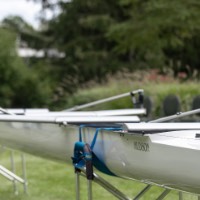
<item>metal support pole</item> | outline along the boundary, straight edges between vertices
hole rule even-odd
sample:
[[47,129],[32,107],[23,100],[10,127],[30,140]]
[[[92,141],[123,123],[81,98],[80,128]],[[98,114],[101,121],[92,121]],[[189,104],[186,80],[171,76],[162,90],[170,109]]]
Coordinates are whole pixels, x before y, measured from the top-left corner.
[[81,172],[77,172],[75,173],[76,175],[75,179],[76,185],[76,200],[80,200],[80,174],[79,173]]
[[26,163],[25,159],[24,154],[21,154],[22,166],[22,170],[24,182],[23,186],[24,184],[24,193],[27,194],[27,182],[26,167]]
[[198,196],[198,200],[200,200],[200,196]]
[[88,180],[87,183],[88,181],[88,200],[92,200],[92,180]]
[[12,172],[7,169],[1,165],[0,166],[0,172],[3,176],[11,181],[16,180],[17,182],[24,183],[24,180]]
[[187,116],[195,114],[200,113],[200,109],[196,109],[194,110],[188,111],[186,112],[178,113],[174,115],[160,118],[155,120],[149,121],[151,123],[165,122],[168,121],[175,119],[176,119]]
[[[114,196],[118,198],[120,200],[130,200],[132,199],[128,197],[112,185],[108,182],[99,176],[95,173],[93,173],[94,177],[93,181],[95,182],[101,186],[109,192]],[[80,194],[79,177],[80,175],[86,177],[85,170],[81,170],[81,172],[77,172],[76,175],[76,200],[80,200]],[[138,200],[153,186],[148,184],[149,185],[146,185],[144,189],[139,192],[133,200]],[[92,180],[88,180],[88,200],[92,200]],[[156,200],[163,200],[168,194],[171,190],[169,189],[165,189]],[[198,200],[200,200],[199,198]]]
[[147,185],[134,199],[135,200],[139,200],[151,187],[151,185]]
[[135,94],[143,92],[143,89],[140,89],[126,93],[118,95],[103,99],[92,102],[82,105],[77,106],[64,110],[65,111],[74,111],[86,108],[100,104],[115,100],[125,97],[126,97],[132,94],[132,95]]
[[[14,159],[14,153],[15,152],[11,151],[11,158],[10,156],[11,162],[11,171],[15,174],[16,173]],[[17,195],[18,195],[18,190],[17,186],[16,181],[17,180],[13,179],[13,186],[14,194]]]
[[183,193],[181,192],[179,192],[179,200],[183,200]]
[[[116,197],[121,200],[132,200],[129,198],[116,188],[108,182],[99,176],[95,173],[93,173],[94,177],[94,180],[92,180],[101,186],[106,190]],[[83,176],[86,177],[85,172],[84,170],[81,171],[84,172],[79,174]]]
[[165,189],[163,192],[156,200],[162,200],[168,195],[171,190],[169,189]]

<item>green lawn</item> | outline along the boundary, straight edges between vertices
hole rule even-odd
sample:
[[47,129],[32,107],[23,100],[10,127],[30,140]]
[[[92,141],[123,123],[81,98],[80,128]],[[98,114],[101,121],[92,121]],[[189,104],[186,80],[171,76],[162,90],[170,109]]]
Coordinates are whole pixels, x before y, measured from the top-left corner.
[[[28,182],[28,194],[24,194],[22,185],[17,184],[19,192],[17,196],[13,192],[13,186],[11,182],[10,182],[2,176],[0,176],[0,200],[54,200],[71,200],[76,199],[75,194],[75,177],[73,168],[70,164],[58,163],[40,158],[29,155],[26,155],[27,174]],[[109,177],[101,174],[106,180],[113,184],[119,189],[128,195],[128,196],[133,198],[145,185],[134,181],[126,180],[118,178]],[[95,200],[115,200],[116,198],[95,183],[93,185],[93,196]],[[158,187],[154,186],[146,194],[141,200],[154,200],[164,190]],[[0,154],[1,158],[0,164],[10,169],[10,156],[9,152],[4,152]],[[81,177],[81,200],[87,200],[87,182],[85,178]],[[20,155],[19,153],[15,152],[15,162],[17,174],[21,176],[22,175]],[[167,200],[178,199],[178,192],[172,191],[165,199]],[[184,194],[184,200],[196,200],[197,197],[188,194]]]

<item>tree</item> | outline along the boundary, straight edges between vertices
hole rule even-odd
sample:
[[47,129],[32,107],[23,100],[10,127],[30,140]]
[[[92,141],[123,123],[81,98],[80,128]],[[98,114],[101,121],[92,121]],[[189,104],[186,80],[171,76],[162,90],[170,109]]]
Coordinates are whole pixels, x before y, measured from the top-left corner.
[[[93,79],[98,81],[102,81],[106,74],[115,72],[124,68],[132,70],[137,69],[154,68],[158,68],[165,72],[165,68],[169,68],[173,70],[175,75],[180,71],[185,71],[189,74],[194,71],[199,69],[200,62],[198,58],[199,50],[198,45],[200,28],[200,2],[197,0],[176,0],[168,2],[164,0],[148,0],[144,1],[134,0],[109,0],[107,1],[93,0],[80,1],[82,0],[62,1],[57,0],[57,4],[61,10],[60,14],[56,17],[49,21],[49,28],[46,33],[54,38],[54,42],[50,43],[66,53],[66,58],[56,64],[64,66],[62,69],[62,75],[76,77],[77,83],[81,84]],[[45,4],[44,8],[54,8],[51,0],[41,1]]]
[[75,0],[64,3],[60,3],[60,5],[62,12],[54,19],[50,22],[49,26],[48,35],[52,35],[55,39],[54,44],[67,55],[62,64],[66,68],[62,68],[66,75],[74,76],[78,79],[77,82],[81,84],[91,80],[101,81],[104,80],[107,74],[116,72],[121,65],[124,65],[124,62],[121,62],[112,50],[114,43],[107,38],[107,32],[111,24],[121,20],[126,17],[126,14],[123,7],[119,5],[118,1],[113,0],[105,1],[98,0],[94,1],[90,0],[83,1],[79,0]]
[[16,34],[7,29],[0,28],[0,73],[0,86],[1,84],[0,91],[0,106],[5,107],[37,107],[46,106],[49,102],[51,91],[46,84],[45,80],[40,80],[38,74],[32,69],[27,67],[24,63],[22,59],[17,56],[16,51]]
[[[186,1],[188,0],[177,0],[168,2],[164,0],[149,0],[145,1],[133,0],[122,1],[122,4],[129,5],[129,19],[121,23],[116,24],[111,27],[108,34],[110,38],[117,42],[115,49],[115,51],[120,54],[128,53],[132,55],[134,60],[138,63],[142,63],[146,66],[156,67],[158,66],[163,67],[172,63],[172,67],[176,72],[176,66],[178,62],[183,67],[190,66],[190,68],[197,67],[197,63],[193,63],[193,58],[194,54],[190,54],[197,49],[194,44],[194,40],[199,40],[200,25],[199,27],[200,21],[200,2],[197,0]],[[195,62],[198,60],[195,57]]]
[[4,18],[2,22],[2,27],[3,27],[10,30],[14,32],[20,36],[20,40],[24,41],[30,48],[39,49],[45,49],[48,45],[48,44],[51,40],[50,38],[42,34],[42,30],[41,32],[36,30],[29,24],[23,19],[19,16],[9,16],[5,18]]

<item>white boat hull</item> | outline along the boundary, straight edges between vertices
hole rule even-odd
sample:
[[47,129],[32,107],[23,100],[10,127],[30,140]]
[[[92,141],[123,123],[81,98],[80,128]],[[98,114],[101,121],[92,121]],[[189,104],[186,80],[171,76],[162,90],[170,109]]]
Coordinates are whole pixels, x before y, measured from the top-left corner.
[[[105,131],[100,131],[94,148],[94,152],[100,160],[104,162],[110,171],[117,176],[131,179],[135,179],[149,183],[158,184],[162,186],[185,191],[193,193],[200,194],[200,175],[199,171],[200,167],[200,139],[195,137],[199,131],[192,130],[194,131],[175,131],[167,133],[154,134],[145,136],[134,134],[126,134],[117,132]],[[75,126],[59,126],[55,124],[41,123],[0,122],[0,143],[8,147],[46,158],[71,163],[71,158],[73,155],[74,145],[78,140],[78,128]],[[94,136],[95,129],[89,128],[85,128],[83,132],[83,137],[84,141],[90,144]]]

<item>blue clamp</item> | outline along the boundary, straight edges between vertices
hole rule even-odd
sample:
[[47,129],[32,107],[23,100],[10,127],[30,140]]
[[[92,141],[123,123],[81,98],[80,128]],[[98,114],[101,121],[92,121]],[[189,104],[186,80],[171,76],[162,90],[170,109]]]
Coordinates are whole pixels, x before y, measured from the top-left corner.
[[75,168],[75,172],[77,172],[86,167],[86,176],[88,180],[93,180],[94,176],[93,175],[93,165],[92,160],[93,162],[93,155],[92,157],[93,152],[94,151],[92,151],[95,145],[99,131],[101,130],[114,131],[118,131],[122,129],[120,128],[96,128],[96,133],[95,131],[94,137],[90,146],[89,144],[82,141],[82,128],[86,126],[82,125],[79,128],[79,141],[75,143],[74,148],[74,155],[72,158],[73,164]]

